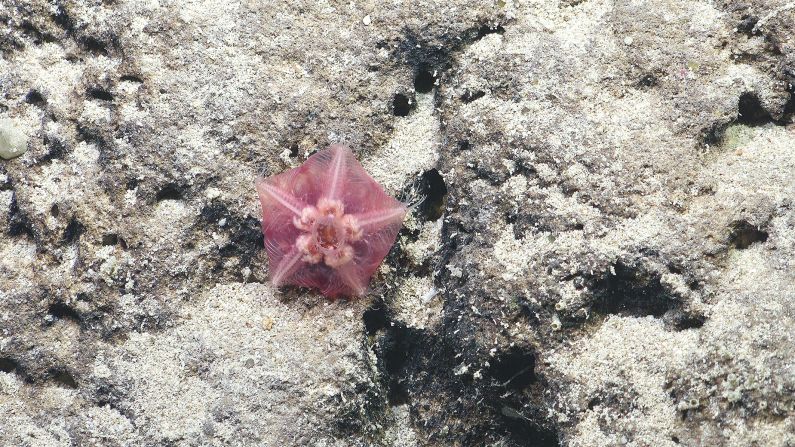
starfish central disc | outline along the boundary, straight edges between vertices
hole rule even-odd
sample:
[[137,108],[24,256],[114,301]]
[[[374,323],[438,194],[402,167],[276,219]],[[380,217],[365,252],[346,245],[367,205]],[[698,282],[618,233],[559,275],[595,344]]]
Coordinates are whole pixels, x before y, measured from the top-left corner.
[[323,262],[330,267],[336,268],[348,263],[353,259],[354,251],[351,244],[361,239],[362,231],[355,217],[344,213],[344,206],[341,201],[321,198],[315,206],[310,205],[303,208],[300,216],[293,219],[293,225],[301,231],[296,240],[296,246],[303,255],[302,260],[308,263],[315,264]]

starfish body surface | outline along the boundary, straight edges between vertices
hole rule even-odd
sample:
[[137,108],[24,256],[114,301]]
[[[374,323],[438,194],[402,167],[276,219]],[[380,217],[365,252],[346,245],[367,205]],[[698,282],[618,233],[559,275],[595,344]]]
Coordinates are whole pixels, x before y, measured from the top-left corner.
[[387,194],[384,190],[364,169],[349,149],[340,145],[332,145],[308,158],[300,167],[270,177],[257,179],[256,186],[262,208],[262,230],[269,259],[270,279],[275,286],[294,285],[319,289],[326,297],[359,296],[366,293],[369,281],[394,243],[407,211],[405,205]]

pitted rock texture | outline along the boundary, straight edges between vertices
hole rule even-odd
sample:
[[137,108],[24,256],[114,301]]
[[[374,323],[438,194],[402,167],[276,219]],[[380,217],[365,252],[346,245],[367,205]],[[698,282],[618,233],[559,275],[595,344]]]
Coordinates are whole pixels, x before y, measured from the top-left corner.
[[[0,445],[41,446],[93,445],[564,446],[794,445],[795,434],[795,309],[795,123],[795,7],[790,1],[425,1],[421,2],[11,1],[0,4],[0,116],[28,137],[27,151],[0,166]],[[254,179],[298,166],[309,154],[332,143],[347,144],[386,191],[413,206],[402,231],[363,299],[329,302],[313,291],[269,286]]]

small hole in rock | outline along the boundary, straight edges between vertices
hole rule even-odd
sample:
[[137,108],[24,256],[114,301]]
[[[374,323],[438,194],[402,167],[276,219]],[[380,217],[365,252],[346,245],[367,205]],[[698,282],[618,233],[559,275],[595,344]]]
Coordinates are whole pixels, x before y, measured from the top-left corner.
[[[795,79],[792,80],[792,85],[790,89],[788,89],[790,96],[784,108],[784,112],[783,113],[785,117],[795,114]],[[793,78],[795,78],[795,73],[793,73]]]
[[50,212],[52,216],[56,218],[59,217],[60,213],[60,210],[57,204],[53,204],[51,207]]
[[299,152],[299,148],[297,144],[294,144],[290,146],[289,151],[289,156],[292,157],[297,157]]
[[417,208],[418,213],[421,218],[426,221],[436,221],[443,215],[448,191],[445,181],[438,171],[434,168],[423,173],[420,178],[419,191],[420,195],[425,198]]
[[675,327],[678,330],[683,331],[681,330],[696,329],[701,328],[704,324],[706,320],[705,317],[696,315],[697,316],[689,316],[678,321]]
[[96,87],[87,89],[87,94],[92,98],[105,101],[113,101],[114,97],[111,93],[103,89]]
[[772,118],[768,112],[764,109],[756,95],[752,93],[744,93],[740,98],[738,102],[738,115],[737,123],[753,126],[762,125],[769,122],[772,122]]
[[55,159],[60,159],[66,154],[67,150],[66,146],[63,142],[56,138],[49,138],[45,137],[44,140],[45,143],[48,148],[48,152],[40,160],[41,163]]
[[119,239],[117,234],[110,233],[112,234],[107,234],[103,235],[102,240],[102,245],[105,246],[114,246],[118,244]]
[[421,70],[416,73],[414,81],[414,88],[416,92],[421,93],[427,93],[431,92],[436,82],[436,78],[430,71],[426,70]]
[[465,103],[470,103],[485,96],[485,92],[481,90],[478,90],[473,92],[469,90],[468,90],[459,98]]
[[660,317],[670,310],[681,307],[681,302],[678,297],[670,292],[662,285],[659,275],[646,272],[638,268],[626,265],[620,262],[614,266],[613,271],[607,272],[594,286],[594,297],[593,310],[598,313],[605,314],[615,314],[635,316],[649,316]]
[[387,327],[389,323],[389,317],[385,306],[381,301],[374,304],[364,312],[363,317],[364,324],[368,335],[375,335],[380,330]]
[[18,369],[18,363],[12,359],[7,357],[0,357],[0,372],[11,373]]
[[25,102],[29,104],[40,106],[46,102],[43,96],[36,90],[30,90],[25,97]]
[[509,389],[520,390],[525,388],[537,380],[534,372],[535,362],[535,355],[530,352],[525,352],[518,350],[512,350],[497,357],[492,365],[489,369],[490,374],[498,381],[500,385]]
[[376,351],[383,367],[384,376],[387,380],[388,394],[388,401],[390,405],[394,406],[408,403],[409,395],[402,380],[409,357],[409,352],[413,349],[419,335],[413,331],[399,325],[394,326],[390,325],[386,331],[380,333],[377,339]]
[[38,29],[29,21],[24,21],[21,25],[21,29],[26,35],[30,36],[33,40],[34,45],[40,45],[44,41],[50,42],[53,41],[52,36],[46,35],[44,34]]
[[77,241],[84,232],[85,228],[76,218],[72,218],[67,226],[64,231],[62,238],[65,243],[69,244]]
[[754,29],[760,19],[756,16],[750,15],[744,15],[740,21],[737,25],[737,31],[738,31],[749,36],[759,33],[754,33]]
[[183,196],[183,189],[174,183],[169,183],[162,187],[155,197],[158,202],[166,200],[182,200]]
[[80,44],[88,51],[95,54],[107,56],[108,54],[107,45],[103,42],[96,38],[92,37],[88,37],[81,39]]
[[755,243],[763,243],[767,241],[769,234],[746,221],[739,221],[732,224],[732,226],[729,238],[732,245],[738,249],[746,249]]
[[500,25],[491,25],[483,24],[478,30],[475,40],[479,40],[487,35],[492,34],[505,34],[505,28]]
[[71,307],[60,301],[50,304],[48,307],[47,313],[53,317],[60,320],[70,320],[74,322],[79,323],[81,319],[78,313]]
[[27,235],[30,239],[35,239],[34,232],[32,227],[27,217],[19,208],[16,196],[16,194],[13,194],[9,208],[8,231],[11,236],[16,236]]
[[393,102],[393,115],[403,117],[408,116],[412,108],[411,100],[405,95],[399,93],[394,95]]
[[688,313],[680,309],[673,309],[663,314],[663,320],[667,326],[672,327],[677,331],[702,328],[707,318],[704,315]]
[[55,23],[65,30],[70,31],[73,29],[73,24],[72,20],[66,11],[62,6],[59,6],[56,12],[53,16],[53,19]]
[[48,375],[50,379],[58,385],[64,387],[74,389],[78,388],[78,384],[72,375],[68,371],[59,368],[55,368],[48,371]]
[[120,81],[125,82],[139,83],[143,83],[144,81],[139,76],[133,75],[124,75],[120,77]]
[[647,87],[651,87],[656,85],[657,84],[657,80],[655,76],[651,74],[647,74],[641,78],[639,82],[638,82],[640,86]]

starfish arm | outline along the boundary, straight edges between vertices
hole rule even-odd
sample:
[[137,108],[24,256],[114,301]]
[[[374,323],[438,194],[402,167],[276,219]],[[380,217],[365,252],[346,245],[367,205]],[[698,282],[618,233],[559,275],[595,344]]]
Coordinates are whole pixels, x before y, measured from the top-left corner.
[[267,197],[280,206],[300,218],[304,204],[298,199],[288,192],[274,185],[270,184],[263,180],[257,181],[257,189],[260,193],[261,198]]
[[275,268],[271,275],[271,280],[274,285],[278,287],[284,284],[285,280],[289,278],[301,265],[302,252],[295,247],[293,247],[281,260]]
[[346,159],[349,155],[349,150],[341,146],[332,146],[333,156],[329,168],[329,173],[327,197],[331,199],[339,199],[343,192],[342,191],[343,176],[345,172],[346,163]]
[[379,230],[387,226],[397,224],[402,222],[406,214],[407,210],[405,207],[397,207],[395,208],[391,208],[356,214],[354,216],[360,228],[367,233]]
[[335,270],[342,282],[353,291],[354,295],[360,296],[365,294],[367,287],[366,281],[363,283],[362,279],[362,274],[357,266],[353,263],[349,263],[336,269]]

